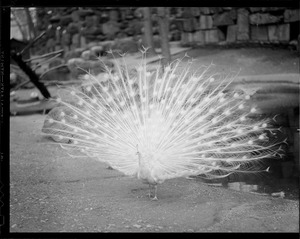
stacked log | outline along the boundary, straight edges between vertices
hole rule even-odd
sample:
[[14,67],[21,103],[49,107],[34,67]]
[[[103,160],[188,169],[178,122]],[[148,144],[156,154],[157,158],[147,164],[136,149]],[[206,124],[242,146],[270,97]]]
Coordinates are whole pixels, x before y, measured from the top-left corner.
[[[247,7],[243,8],[231,7],[169,7],[170,15],[169,37],[170,41],[181,41],[181,45],[190,45],[195,44],[199,45],[210,44],[228,44],[242,42],[277,43],[285,43],[298,42],[300,14],[299,9],[282,7]],[[141,9],[125,7],[115,8],[112,7],[84,8],[73,7],[75,8],[42,8],[38,9],[38,26],[40,31],[48,29],[48,25],[53,25],[52,34],[49,33],[49,39],[44,42],[45,47],[41,47],[42,50],[58,49],[73,50],[77,48],[83,48],[87,47],[89,43],[94,42],[97,46],[99,42],[120,39],[125,39],[129,37],[142,41],[143,29],[143,18]],[[155,8],[152,8],[153,19],[153,35],[159,35],[158,31]]]

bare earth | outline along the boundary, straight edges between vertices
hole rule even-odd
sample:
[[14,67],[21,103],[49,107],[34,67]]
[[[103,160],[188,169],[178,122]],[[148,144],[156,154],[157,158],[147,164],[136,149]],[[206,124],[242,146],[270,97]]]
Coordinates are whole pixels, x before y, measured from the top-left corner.
[[[148,186],[134,178],[126,177],[114,170],[109,170],[106,165],[87,158],[71,158],[56,144],[41,136],[41,130],[45,116],[38,114],[27,116],[10,117],[10,214],[10,232],[17,232],[157,232],[290,232],[299,232],[299,201],[277,198],[255,194],[235,191],[219,187],[213,187],[194,180],[182,178],[167,181],[158,187],[158,201],[152,201],[147,197]],[[199,61],[208,62],[212,59],[220,60],[224,55],[223,64],[227,62],[226,54],[232,54],[232,59],[240,59],[232,65],[241,64],[250,66],[241,73],[248,74],[295,73],[299,67],[299,63],[296,57],[286,51],[282,51],[266,50],[260,51],[256,49],[247,51],[243,50],[235,50],[210,52],[211,58],[203,54],[209,51],[202,50],[202,56]]]

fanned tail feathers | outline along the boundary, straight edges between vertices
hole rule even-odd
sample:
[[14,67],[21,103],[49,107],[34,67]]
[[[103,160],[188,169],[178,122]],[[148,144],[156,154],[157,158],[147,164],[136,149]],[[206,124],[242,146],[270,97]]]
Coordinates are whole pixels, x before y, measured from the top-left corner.
[[146,162],[147,168],[153,177],[161,181],[172,178],[203,174],[210,178],[223,177],[240,170],[243,165],[269,157],[275,156],[279,143],[272,143],[269,139],[269,133],[274,130],[269,123],[269,119],[261,119],[256,117],[256,109],[249,101],[250,97],[242,92],[236,91],[229,87],[234,78],[234,74],[224,75],[212,72],[213,66],[200,67],[198,71],[191,71],[191,64],[181,67],[182,60],[178,60],[165,67],[163,74],[161,68],[149,70],[143,58],[134,71],[130,70],[123,57],[122,65],[118,60],[115,73],[108,69],[101,80],[89,74],[89,82],[82,89],[74,88],[69,90],[73,101],[65,101],[60,98],[56,99],[62,106],[55,109],[54,113],[46,119],[43,132],[53,137],[60,142],[61,146],[76,155],[86,155],[108,164],[127,175],[137,175],[140,166],[137,154],[137,144],[140,155],[140,160]]

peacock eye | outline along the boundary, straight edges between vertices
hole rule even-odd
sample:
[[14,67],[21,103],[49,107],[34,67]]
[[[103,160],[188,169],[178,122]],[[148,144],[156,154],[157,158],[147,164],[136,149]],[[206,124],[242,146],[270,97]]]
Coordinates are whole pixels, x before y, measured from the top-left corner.
[[245,121],[246,120],[245,116],[241,116],[243,117],[240,117],[240,121]]
[[260,135],[259,138],[261,140],[262,140],[266,137],[264,135]]
[[239,96],[238,92],[237,94],[236,92],[233,96],[234,98],[238,98]]

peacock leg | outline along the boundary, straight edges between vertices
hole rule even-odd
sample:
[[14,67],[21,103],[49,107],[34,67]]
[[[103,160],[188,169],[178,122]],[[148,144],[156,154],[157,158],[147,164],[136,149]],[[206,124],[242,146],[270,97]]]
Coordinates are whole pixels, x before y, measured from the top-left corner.
[[155,196],[151,199],[154,200],[158,200],[157,195],[157,185],[154,185],[155,192]]
[[151,184],[149,184],[149,192],[148,195],[150,199],[151,197]]

